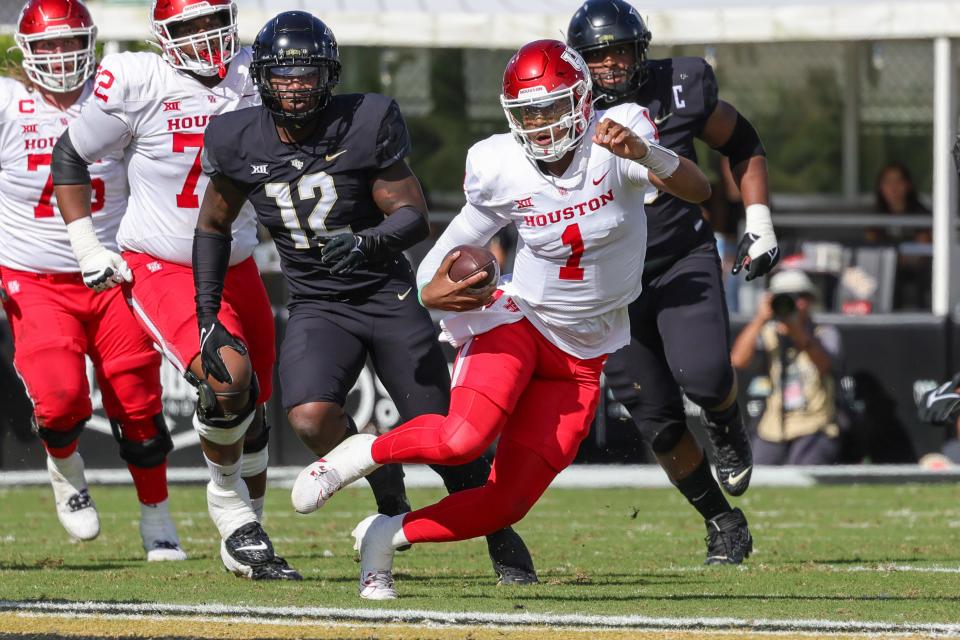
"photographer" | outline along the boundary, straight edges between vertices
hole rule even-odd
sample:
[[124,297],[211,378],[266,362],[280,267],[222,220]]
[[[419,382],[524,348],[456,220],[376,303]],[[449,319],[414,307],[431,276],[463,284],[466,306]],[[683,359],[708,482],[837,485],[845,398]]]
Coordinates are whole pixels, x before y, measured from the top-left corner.
[[811,317],[811,307],[817,297],[816,288],[806,274],[799,270],[783,270],[771,278],[768,292],[761,303],[755,316],[736,338],[731,353],[732,364],[738,371],[749,368],[756,357],[760,357],[771,388],[764,412],[759,421],[753,446],[754,462],[761,465],[798,464],[832,464],[837,461],[840,450],[836,403],[836,386],[840,361],[840,339],[838,331],[833,326],[816,326]]

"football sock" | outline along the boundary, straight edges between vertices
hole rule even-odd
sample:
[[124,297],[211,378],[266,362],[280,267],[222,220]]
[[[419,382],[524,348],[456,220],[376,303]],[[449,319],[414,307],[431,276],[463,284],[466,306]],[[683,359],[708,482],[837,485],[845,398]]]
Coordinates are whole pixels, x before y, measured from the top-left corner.
[[365,477],[372,490],[378,507],[378,512],[390,516],[409,511],[409,505],[405,493],[404,474],[402,465],[394,463],[381,466]]
[[256,498],[251,498],[251,506],[258,522],[263,522],[263,514],[264,510],[265,496],[263,496]]
[[207,485],[207,497],[209,513],[223,539],[228,537],[241,526],[257,520],[256,515],[251,507],[248,489],[240,476],[241,460],[229,465],[221,465],[204,456],[212,478]]
[[741,423],[740,418],[739,405],[735,402],[727,408],[718,412],[706,409],[703,410],[710,423],[722,426],[733,425],[733,423]]
[[49,456],[55,460],[68,458],[78,449],[78,440],[75,440],[67,446],[58,448],[56,447],[52,447],[44,443],[44,446]]
[[490,478],[484,486],[451,494],[434,504],[408,513],[403,520],[403,531],[409,543],[454,541],[483,536],[508,526],[520,520],[540,497],[558,473],[535,452],[512,441],[501,440],[494,462]]
[[731,507],[711,472],[708,460],[705,456],[698,467],[689,475],[678,481],[671,481],[697,511],[707,520],[711,519],[716,516],[730,511]]
[[127,465],[135,486],[139,502],[146,505],[154,505],[165,501],[168,496],[167,478],[166,476],[167,464],[165,460],[161,464],[148,468],[135,466],[131,464]]
[[376,439],[372,447],[373,460],[378,463],[402,462],[455,465],[473,461],[489,446],[505,424],[507,416],[499,406],[482,394],[464,387],[458,387],[452,390],[449,415],[427,414],[413,419]]

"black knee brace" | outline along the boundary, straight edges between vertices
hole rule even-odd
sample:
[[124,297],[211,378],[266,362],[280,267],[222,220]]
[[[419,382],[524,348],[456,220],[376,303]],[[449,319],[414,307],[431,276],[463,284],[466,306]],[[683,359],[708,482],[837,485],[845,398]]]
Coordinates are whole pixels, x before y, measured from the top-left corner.
[[[260,389],[256,373],[252,375],[250,387],[246,391],[228,392],[215,392],[210,384],[204,380],[200,380],[191,372],[187,372],[186,378],[198,391],[197,417],[203,423],[212,426],[229,428],[235,426],[245,420],[256,407]],[[248,402],[243,409],[235,413],[226,413],[219,404],[218,398],[225,397],[235,397],[246,392],[250,394]]]
[[674,449],[688,430],[686,424],[678,422],[671,422],[666,424],[657,424],[647,423],[649,427],[644,433],[645,438],[647,438],[653,451],[657,454],[664,454],[668,453]]
[[271,427],[264,421],[261,433],[252,438],[244,440],[243,449],[243,454],[250,454],[259,452],[268,446],[269,439],[269,435]]
[[35,415],[31,419],[32,428],[35,434],[50,448],[63,448],[69,446],[79,438],[85,426],[87,419],[82,420],[66,431],[55,430],[40,426],[37,421]]
[[121,422],[110,420],[111,427],[114,437],[119,444],[119,455],[127,463],[140,468],[150,468],[162,464],[174,447],[171,436],[162,414],[157,414],[152,418],[158,434],[146,441],[136,442],[127,439],[123,436]]

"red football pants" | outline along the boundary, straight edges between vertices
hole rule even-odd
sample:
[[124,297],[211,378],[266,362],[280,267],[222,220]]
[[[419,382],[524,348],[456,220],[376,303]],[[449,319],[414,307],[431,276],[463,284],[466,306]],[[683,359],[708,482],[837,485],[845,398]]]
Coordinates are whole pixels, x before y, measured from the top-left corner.
[[[120,286],[99,294],[87,288],[78,273],[43,274],[0,268],[0,275],[9,297],[4,306],[14,339],[14,363],[31,400],[38,425],[48,430],[66,432],[92,416],[92,408],[84,355],[89,355],[93,364],[105,412],[109,418],[120,423],[123,436],[132,442],[142,442],[158,435],[152,418],[161,413],[160,357],[138,324],[125,300]],[[142,502],[155,503],[167,498],[165,467],[165,463],[148,469],[129,466]],[[76,440],[64,447],[45,446],[50,456],[62,458],[70,455],[78,448]]]
[[405,515],[403,529],[409,542],[435,542],[461,540],[489,534],[522,519],[560,471],[570,464],[592,421],[599,398],[599,380],[605,356],[584,361],[570,356],[547,340],[526,320],[493,329],[473,339],[461,349],[455,368],[450,410],[447,416],[425,415],[410,421],[377,438],[372,448],[373,458],[378,463],[404,462],[453,465],[476,459],[499,434],[500,439],[488,482],[482,487],[451,494],[435,504]]

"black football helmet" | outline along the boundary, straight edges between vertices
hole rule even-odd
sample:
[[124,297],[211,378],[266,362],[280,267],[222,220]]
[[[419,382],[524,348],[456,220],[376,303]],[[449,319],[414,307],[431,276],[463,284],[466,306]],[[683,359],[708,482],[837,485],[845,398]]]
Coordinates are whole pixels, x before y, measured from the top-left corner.
[[[333,33],[325,23],[309,13],[300,11],[288,11],[279,14],[273,18],[261,29],[252,46],[253,59],[250,66],[251,76],[258,89],[264,106],[277,117],[287,120],[299,121],[309,119],[325,107],[329,101],[333,88],[339,83],[341,68],[337,43]],[[287,89],[277,89],[271,82],[272,78],[294,78],[314,75],[315,72],[319,79],[307,88]],[[285,100],[316,101],[306,108],[293,111],[282,109],[281,97]]]
[[567,30],[567,44],[586,57],[592,52],[608,47],[627,44],[634,47],[635,61],[625,80],[612,86],[606,84],[600,79],[593,77],[594,93],[598,101],[611,104],[621,102],[640,87],[646,77],[645,61],[652,35],[635,8],[623,0],[587,0],[572,17]]

